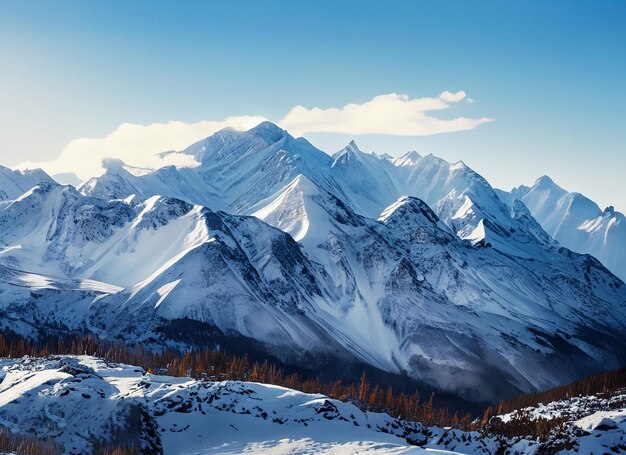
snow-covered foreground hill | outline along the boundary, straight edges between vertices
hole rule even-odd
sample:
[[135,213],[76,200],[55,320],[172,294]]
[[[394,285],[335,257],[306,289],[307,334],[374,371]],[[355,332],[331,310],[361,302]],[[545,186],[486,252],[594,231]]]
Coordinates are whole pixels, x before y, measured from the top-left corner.
[[241,382],[200,382],[189,379],[146,374],[141,368],[111,363],[92,357],[83,356],[39,359],[3,360],[0,387],[0,424],[16,432],[34,432],[40,438],[51,437],[62,445],[67,453],[78,454],[89,453],[97,443],[134,442],[148,453],[183,454],[218,453],[387,453],[424,452],[405,441],[404,434],[423,430],[421,426],[396,420],[385,414],[364,413],[353,405],[272,385]]
[[[64,356],[60,357],[9,359],[0,360],[0,425],[14,432],[33,434],[40,438],[53,438],[69,454],[89,453],[96,447],[126,444],[153,454],[266,453],[273,454],[324,453],[475,453],[486,454],[505,453],[532,454],[547,450],[551,453],[625,453],[626,418],[625,395],[618,393],[609,398],[583,397],[545,405],[529,411],[534,417],[571,415],[566,430],[542,443],[518,437],[510,439],[482,433],[430,427],[394,418],[384,413],[363,412],[352,404],[272,385],[237,381],[211,382],[149,374],[137,367],[112,363],[89,356]],[[510,414],[499,418],[510,421]]]

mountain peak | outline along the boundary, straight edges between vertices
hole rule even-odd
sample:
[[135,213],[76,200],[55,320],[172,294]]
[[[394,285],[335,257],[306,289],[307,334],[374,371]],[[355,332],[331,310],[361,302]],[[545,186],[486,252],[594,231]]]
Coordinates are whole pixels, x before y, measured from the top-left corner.
[[420,155],[414,150],[407,152],[404,156],[404,157],[412,160],[416,160],[420,158]]
[[351,140],[346,147],[346,149],[349,149],[353,151],[359,152],[361,151],[358,146],[354,140]]
[[533,187],[543,187],[556,186],[555,182],[549,176],[545,175],[544,175],[540,177],[534,182]]
[[454,163],[452,164],[451,169],[456,170],[464,169],[468,169],[469,167],[461,160]]
[[448,243],[455,237],[450,230],[427,204],[419,198],[408,196],[403,196],[385,209],[381,214],[378,220],[388,226],[393,228],[394,232],[413,242],[421,243],[434,241]]
[[333,168],[339,162],[345,163],[354,160],[360,161],[363,158],[359,157],[364,154],[363,153],[356,144],[354,140],[351,140],[345,147],[337,152],[332,156],[334,159],[333,164]]
[[400,157],[392,161],[397,166],[412,166],[416,164],[420,160],[421,156],[417,152],[413,150],[406,153]]
[[345,147],[341,149],[332,156],[336,158],[346,155],[353,155],[359,153],[363,153],[359,148],[355,141],[351,140]]
[[301,192],[305,195],[315,195],[320,194],[320,190],[309,178],[302,174],[298,174],[287,187],[287,191],[293,191],[297,190]]
[[218,136],[231,134],[236,133],[234,134],[239,133],[239,130],[238,130],[231,126],[227,126],[223,128],[214,133],[214,135],[218,135]]
[[263,121],[256,126],[247,131],[247,133],[252,135],[259,136],[265,139],[270,142],[275,142],[282,138],[287,132],[279,127],[275,124],[269,121]]
[[403,216],[410,213],[420,214],[424,216],[431,222],[435,224],[439,222],[439,218],[437,216],[427,204],[419,198],[405,195],[401,197],[395,202],[386,208],[380,215],[379,220],[380,221],[386,222],[394,216]]

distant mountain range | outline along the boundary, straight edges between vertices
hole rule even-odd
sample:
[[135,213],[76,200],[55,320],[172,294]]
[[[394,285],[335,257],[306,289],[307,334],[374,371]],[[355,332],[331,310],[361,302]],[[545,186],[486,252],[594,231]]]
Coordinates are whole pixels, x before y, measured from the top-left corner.
[[[552,183],[545,197],[543,178],[532,188],[521,187],[509,193],[494,190],[485,179],[465,165],[411,152],[400,158],[361,152],[353,142],[332,157],[267,121],[244,133],[226,129],[183,150],[201,163],[195,168],[136,169],[116,160],[106,161],[106,172],[76,188],[55,183],[41,171],[18,172],[2,169],[0,178],[0,270],[0,322],[5,328],[30,336],[52,333],[88,332],[152,346],[190,346],[211,343],[246,343],[289,363],[315,367],[330,358],[369,364],[392,373],[406,372],[411,377],[479,401],[557,385],[595,371],[626,364],[626,284],[616,276],[623,272],[624,220],[620,213],[595,211],[577,202],[555,214],[566,194]],[[578,242],[575,232],[584,224],[584,239]],[[602,248],[597,244],[601,229],[605,234]]]
[[626,217],[611,206],[601,210],[597,204],[581,194],[573,192],[568,192],[557,185],[548,176],[543,176],[536,181],[532,187],[520,186],[510,191],[510,198],[523,201],[537,221],[541,224],[545,231],[562,245],[574,251],[593,255],[622,280],[626,280]]

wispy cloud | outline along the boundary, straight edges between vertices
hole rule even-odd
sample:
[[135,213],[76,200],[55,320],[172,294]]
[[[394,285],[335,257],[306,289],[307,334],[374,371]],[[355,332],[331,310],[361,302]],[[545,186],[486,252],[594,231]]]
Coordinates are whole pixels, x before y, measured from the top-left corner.
[[370,100],[361,104],[348,104],[340,108],[308,108],[301,106],[294,107],[280,122],[282,127],[297,135],[316,132],[359,134],[380,134],[410,136],[422,136],[473,129],[482,124],[493,120],[488,118],[473,118],[459,117],[451,119],[442,119],[429,113],[450,108],[452,104],[462,102],[466,97],[465,91],[454,92],[444,91],[437,97],[416,98],[412,99],[405,95],[395,93],[377,96]]
[[[192,156],[181,153],[159,154],[164,151],[179,150],[226,127],[244,130],[251,128],[265,119],[261,116],[238,116],[215,121],[210,120],[191,123],[175,121],[145,125],[124,123],[103,138],[78,138],[68,143],[56,160],[45,162],[23,162],[17,168],[31,168],[40,167],[52,175],[72,171],[82,180],[103,173],[102,161],[106,158],[119,159],[130,165],[154,169],[167,165],[175,165],[181,167],[197,165]],[[445,110],[461,102],[472,102],[463,91],[455,92],[444,91],[436,97],[410,98],[406,95],[392,93],[378,96],[361,104],[352,103],[339,108],[308,108],[301,106],[294,107],[277,123],[292,134],[297,136],[308,133],[376,134],[410,136],[423,136],[472,129],[493,119],[457,117],[450,119],[438,118],[433,112]]]

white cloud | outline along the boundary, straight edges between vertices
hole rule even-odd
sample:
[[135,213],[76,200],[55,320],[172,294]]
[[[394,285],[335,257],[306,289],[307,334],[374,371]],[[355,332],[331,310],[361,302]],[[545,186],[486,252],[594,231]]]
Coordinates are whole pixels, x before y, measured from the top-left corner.
[[408,136],[424,136],[448,132],[468,130],[493,120],[486,118],[472,118],[460,117],[449,119],[442,119],[428,114],[429,112],[447,109],[454,103],[462,101],[467,95],[462,91],[454,93],[445,90],[437,97],[430,97],[410,99],[408,96],[394,93],[378,96],[362,104],[349,104],[339,108],[330,108],[326,109],[316,108],[309,109],[302,106],[296,106],[281,120],[280,125],[295,135],[317,132],[357,134],[382,134]]
[[455,93],[447,91],[443,91],[439,96],[440,99],[447,102],[458,102],[466,98],[466,94],[464,91],[460,91]]
[[[260,116],[239,116],[217,121],[202,121],[190,124],[178,121],[145,125],[124,123],[103,138],[78,138],[68,143],[56,160],[45,162],[24,162],[16,167],[23,168],[41,167],[51,175],[72,172],[83,180],[103,173],[102,162],[105,158],[117,159],[136,167],[157,168],[167,165],[192,166],[197,164],[191,156],[180,153],[159,154],[166,151],[175,150],[179,151],[225,127],[232,127],[244,131],[266,119]],[[308,133],[378,134],[408,136],[422,136],[473,129],[482,124],[493,120],[486,118],[472,118],[460,117],[445,119],[434,116],[431,112],[449,109],[454,103],[473,102],[462,90],[456,93],[445,91],[436,97],[410,98],[406,95],[392,93],[378,96],[362,104],[349,104],[339,108],[307,108],[300,106],[293,107],[278,124],[292,134],[298,136]]]
[[48,162],[24,162],[16,167],[23,169],[41,167],[51,175],[67,172],[73,172],[83,180],[103,173],[102,162],[104,158],[115,158],[137,167],[158,168],[167,165],[175,165],[181,167],[197,165],[192,156],[174,152],[160,157],[159,153],[172,150],[182,150],[193,143],[206,137],[225,127],[232,127],[243,131],[253,127],[265,119],[259,116],[238,116],[219,121],[202,121],[190,124],[178,121],[172,121],[165,123],[154,123],[147,125],[124,123],[103,138],[80,138],[73,140],[66,145],[58,158]]

